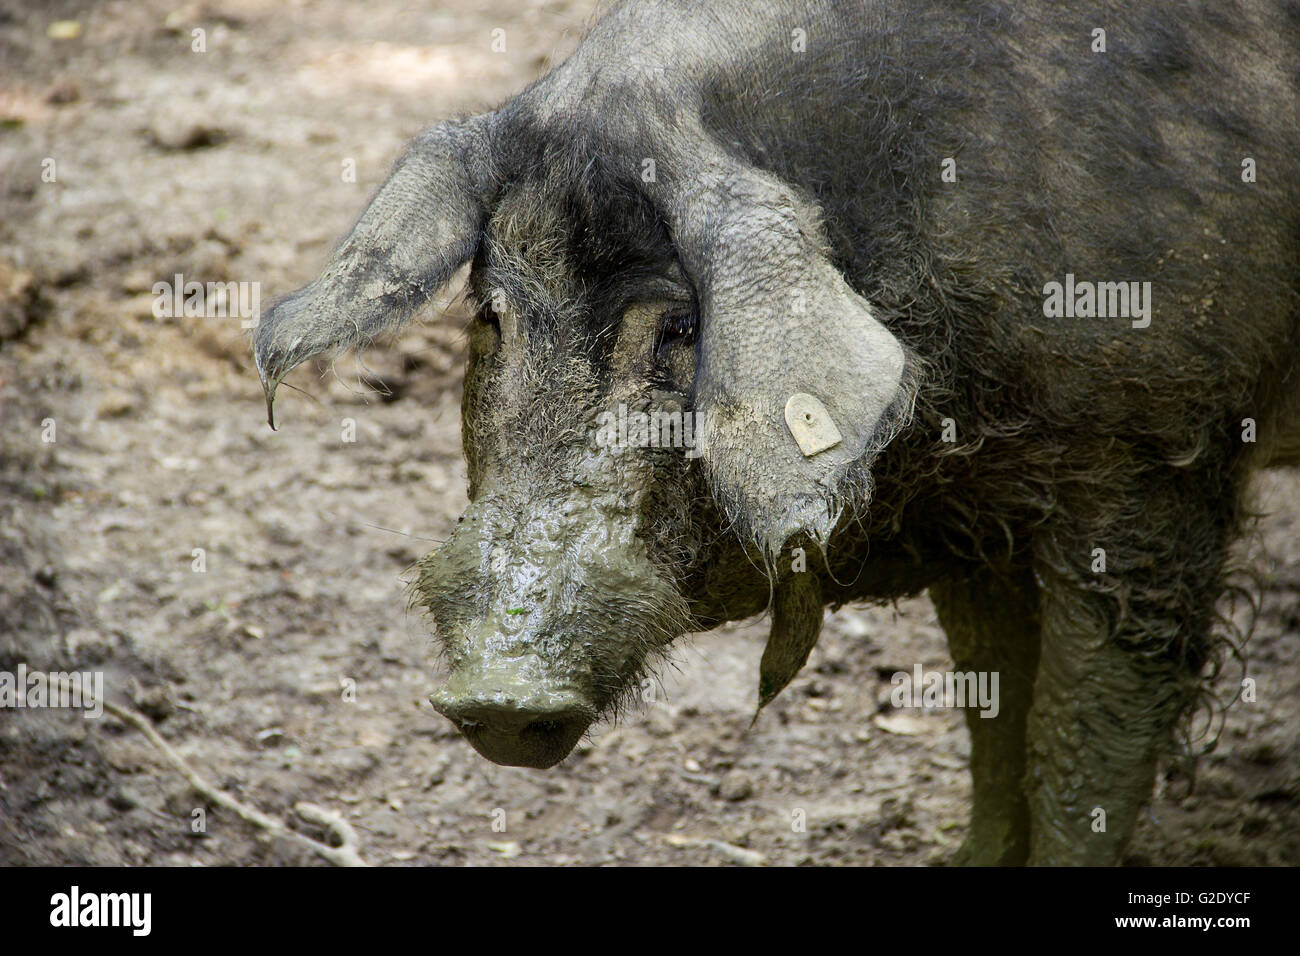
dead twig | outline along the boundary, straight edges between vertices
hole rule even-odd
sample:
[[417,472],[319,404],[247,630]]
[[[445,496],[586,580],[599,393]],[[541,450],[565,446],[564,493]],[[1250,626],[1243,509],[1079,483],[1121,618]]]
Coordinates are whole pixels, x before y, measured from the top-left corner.
[[232,797],[204,780],[165,740],[146,716],[134,710],[105,701],[101,702],[103,709],[139,730],[188,782],[194,791],[211,804],[228,810],[246,822],[306,847],[333,864],[340,866],[367,866],[358,851],[359,838],[354,828],[338,814],[314,804],[302,802],[295,805],[295,811],[306,821],[324,827],[341,842],[335,847],[322,843],[292,829],[280,821]]

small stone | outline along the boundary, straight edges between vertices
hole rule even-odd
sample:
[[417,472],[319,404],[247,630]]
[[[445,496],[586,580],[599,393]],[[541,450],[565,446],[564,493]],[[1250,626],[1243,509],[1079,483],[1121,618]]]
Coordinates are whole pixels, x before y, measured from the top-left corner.
[[666,706],[656,705],[650,708],[646,717],[645,728],[648,733],[656,737],[669,737],[674,731],[676,722]]
[[372,751],[357,747],[338,749],[328,760],[329,764],[334,768],[345,773],[364,773],[369,771],[378,764],[378,759]]
[[733,770],[724,775],[719,785],[719,795],[722,799],[733,802],[745,800],[754,793],[754,784],[749,775],[739,770]]
[[80,97],[80,90],[76,82],[69,79],[61,79],[53,84],[46,95],[46,102],[52,105],[64,105],[77,101]]
[[438,786],[445,782],[448,768],[451,766],[451,755],[444,753],[438,756],[434,761],[427,778],[427,788]]
[[141,805],[140,797],[128,788],[116,787],[110,793],[107,800],[112,808],[120,812],[127,812]]
[[367,748],[376,748],[380,749],[388,746],[391,742],[391,738],[383,732],[373,728],[366,727],[360,729],[357,734],[357,742],[359,746]]
[[121,417],[130,413],[135,407],[135,398],[130,393],[123,390],[115,390],[105,394],[98,404],[97,414],[100,419]]
[[138,709],[156,723],[160,723],[167,719],[175,710],[175,705],[168,687],[160,686],[142,687],[133,695],[133,701]]
[[115,649],[115,640],[91,629],[79,628],[69,631],[65,640],[69,656],[76,665],[99,664],[111,658]]
[[81,36],[82,30],[80,23],[75,20],[58,20],[52,22],[47,29],[47,36],[53,39],[62,40],[75,39]]
[[29,326],[38,310],[39,291],[33,273],[16,268],[6,261],[0,261],[0,341],[17,337]]
[[875,726],[888,733],[903,736],[917,736],[925,734],[933,729],[930,724],[923,719],[909,714],[896,713],[879,715],[872,719]]
[[285,733],[283,729],[279,727],[271,727],[259,731],[256,735],[257,740],[265,746],[278,746],[285,738]]
[[157,147],[167,150],[193,150],[220,145],[230,139],[230,132],[224,128],[199,122],[189,115],[175,113],[157,117],[147,131],[149,137]]

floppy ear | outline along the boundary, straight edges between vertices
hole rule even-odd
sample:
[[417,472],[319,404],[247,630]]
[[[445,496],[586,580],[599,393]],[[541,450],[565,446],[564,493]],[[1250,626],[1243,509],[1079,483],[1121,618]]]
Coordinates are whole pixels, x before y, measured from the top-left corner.
[[491,113],[459,122],[446,122],[422,133],[410,145],[350,232],[335,249],[323,273],[313,282],[277,301],[261,319],[254,334],[254,356],[267,399],[268,421],[274,427],[272,409],[276,388],[286,374],[308,358],[364,345],[381,332],[397,329],[450,278],[457,268],[472,257],[479,243],[485,216],[487,136]]
[[806,533],[823,544],[839,518],[847,492],[843,479],[853,463],[875,452],[885,440],[892,404],[902,400],[905,350],[828,259],[818,212],[779,179],[735,160],[710,141],[679,151],[654,197],[665,212],[682,263],[695,282],[701,301],[700,351],[696,382],[696,436],[713,494],[730,520],[772,559],[795,534]]

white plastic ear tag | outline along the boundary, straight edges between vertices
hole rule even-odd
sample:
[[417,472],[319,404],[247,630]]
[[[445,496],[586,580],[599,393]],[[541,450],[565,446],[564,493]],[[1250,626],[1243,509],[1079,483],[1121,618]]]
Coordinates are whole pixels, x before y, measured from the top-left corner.
[[842,441],[842,435],[826,409],[818,399],[808,393],[795,393],[789,398],[785,407],[785,419],[788,427],[804,456],[811,457],[837,445]]

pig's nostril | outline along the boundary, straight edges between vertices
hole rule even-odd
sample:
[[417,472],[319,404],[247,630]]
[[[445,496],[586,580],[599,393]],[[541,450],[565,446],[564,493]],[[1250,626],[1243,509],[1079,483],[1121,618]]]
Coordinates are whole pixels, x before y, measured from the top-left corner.
[[521,740],[528,744],[544,747],[552,746],[556,742],[568,739],[576,740],[590,723],[590,718],[575,715],[562,719],[551,718],[535,720],[527,724],[520,733]]

